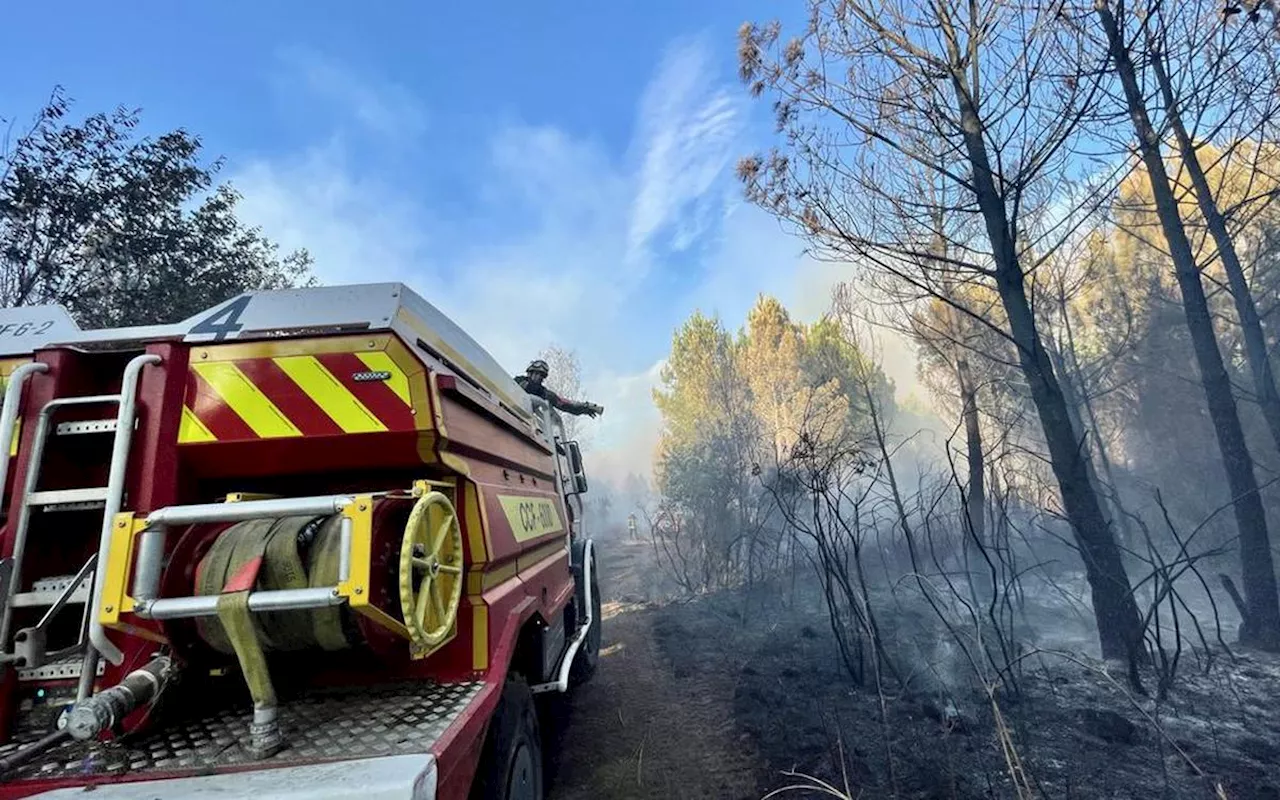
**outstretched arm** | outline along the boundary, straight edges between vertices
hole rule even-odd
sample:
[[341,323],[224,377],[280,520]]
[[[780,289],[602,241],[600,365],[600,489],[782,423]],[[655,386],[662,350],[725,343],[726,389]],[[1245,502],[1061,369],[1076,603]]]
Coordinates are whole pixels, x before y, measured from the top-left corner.
[[554,407],[566,413],[577,415],[587,415],[593,417],[603,413],[603,407],[587,402],[581,402],[568,400],[563,398],[556,394],[549,392],[549,400]]

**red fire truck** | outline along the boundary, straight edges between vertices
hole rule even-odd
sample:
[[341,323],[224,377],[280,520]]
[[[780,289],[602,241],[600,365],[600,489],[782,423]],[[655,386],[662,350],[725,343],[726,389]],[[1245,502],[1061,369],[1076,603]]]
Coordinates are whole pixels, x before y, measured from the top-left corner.
[[535,696],[565,692],[592,676],[598,658],[601,621],[593,545],[583,529],[583,458],[553,409],[525,393],[483,348],[429,303],[399,283],[245,293],[175,326],[83,331],[57,306],[0,310],[0,371],[5,387],[0,422],[0,670],[0,797],[166,799],[543,798],[542,750]]

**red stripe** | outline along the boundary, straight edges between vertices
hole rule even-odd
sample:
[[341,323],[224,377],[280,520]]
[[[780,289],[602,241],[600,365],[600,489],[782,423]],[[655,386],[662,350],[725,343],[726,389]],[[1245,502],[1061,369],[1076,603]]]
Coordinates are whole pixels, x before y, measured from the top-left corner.
[[353,353],[331,353],[316,356],[319,361],[362,403],[391,430],[413,429],[414,425],[413,416],[409,407],[385,381],[356,382],[353,375],[369,371],[369,367]]
[[194,370],[189,373],[186,404],[214,437],[221,441],[234,440],[252,440],[260,437],[246,424]]
[[235,363],[256,387],[306,436],[341,435],[342,430],[309,395],[302,391],[294,381],[271,359],[251,359]]
[[222,593],[232,593],[252,589],[256,582],[261,567],[263,563],[263,557],[258,556],[252,559],[244,564],[226,583],[222,589]]

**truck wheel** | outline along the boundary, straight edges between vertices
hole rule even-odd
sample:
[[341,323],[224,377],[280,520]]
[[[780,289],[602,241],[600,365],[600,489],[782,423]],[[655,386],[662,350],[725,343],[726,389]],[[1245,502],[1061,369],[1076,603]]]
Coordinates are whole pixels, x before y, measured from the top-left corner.
[[570,682],[572,686],[579,686],[590,680],[597,668],[602,636],[602,624],[601,601],[598,583],[598,572],[594,552],[591,554],[591,568],[592,622],[585,638],[576,655],[570,671]]
[[480,763],[472,800],[544,800],[542,747],[533,694],[523,677],[514,674],[507,680],[486,737],[485,748]]

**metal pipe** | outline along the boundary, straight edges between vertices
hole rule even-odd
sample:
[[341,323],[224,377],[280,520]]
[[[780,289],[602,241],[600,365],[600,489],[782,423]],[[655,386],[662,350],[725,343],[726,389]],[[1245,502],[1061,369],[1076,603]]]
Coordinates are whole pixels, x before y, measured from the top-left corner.
[[47,409],[52,409],[66,406],[111,403],[117,403],[121,398],[117,395],[92,395],[88,396],[77,396],[58,398],[50,401],[45,407]]
[[5,485],[13,447],[13,438],[22,391],[28,378],[33,374],[48,372],[48,365],[40,362],[33,362],[18,366],[9,377],[4,396],[3,407],[0,411],[0,492]]
[[172,663],[168,656],[159,656],[143,667],[130,673],[118,684],[92,697],[77,701],[68,715],[66,729],[72,737],[80,741],[92,739],[134,710],[158,696],[170,674]]
[[574,515],[574,524],[569,532],[571,536],[584,537],[587,533],[585,527],[585,508],[580,494],[574,494],[570,496],[570,502],[576,505],[576,512]]
[[90,557],[60,594],[53,604],[49,607],[36,626],[37,630],[45,628],[56,614],[63,608],[90,571],[94,569],[97,559],[96,553]]
[[[565,440],[565,431],[562,417],[552,409],[550,403],[536,396],[530,396],[535,411],[541,424],[542,432],[551,445],[556,484],[560,493],[565,494],[568,488],[568,482],[561,467],[562,446]],[[557,427],[560,432],[557,436]]]
[[[0,617],[0,648],[8,648],[14,600],[22,582],[22,570],[30,524],[31,506],[22,501],[18,514],[10,560],[12,569],[7,595]],[[38,416],[32,440],[32,448],[27,461],[27,469],[21,496],[24,500],[34,491],[38,481],[43,458],[43,443],[47,435],[51,410],[46,407]]]
[[340,583],[348,581],[350,577],[353,536],[353,523],[349,517],[344,516],[340,522],[339,573],[338,579]]
[[84,658],[82,662],[82,670],[77,683],[77,699],[86,699],[93,695],[94,690],[98,675],[99,660],[95,655],[92,659],[92,670],[84,671],[83,667],[90,661],[89,654],[95,652],[92,644],[88,643],[85,648]]
[[70,730],[62,729],[53,732],[27,746],[0,760],[0,775],[25,763],[37,755],[59,744],[64,740],[71,737]]
[[341,512],[343,508],[355,501],[351,495],[326,496],[246,501],[231,503],[217,503],[167,507],[151,513],[146,520],[149,526],[175,526],[214,522],[235,522],[264,517],[273,517],[315,515],[328,515]]
[[145,354],[134,357],[126,366],[122,379],[115,432],[99,543],[98,560],[99,568],[95,569],[91,606],[94,610],[90,617],[89,632],[90,646],[86,650],[81,676],[87,673],[92,676],[96,673],[98,654],[104,655],[112,664],[119,665],[123,660],[123,653],[108,638],[99,618],[104,573],[108,564],[115,515],[119,513],[122,503],[135,418],[138,380],[144,367],[161,363],[161,357],[155,354]]
[[[82,617],[79,628],[79,637],[77,643],[77,650],[83,648],[82,653],[92,647],[87,640],[90,621],[95,614],[96,609],[87,600],[83,606]],[[82,672],[78,679],[77,692],[77,698],[86,697],[92,694],[97,675],[96,664],[94,671],[87,674]],[[93,557],[96,573],[96,553]]]
[[557,692],[564,693],[568,688],[570,675],[576,654],[589,632],[594,620],[593,606],[594,602],[592,587],[593,541],[587,540],[584,547],[583,561],[584,601],[586,616],[584,623],[580,626],[566,651],[561,663],[558,677],[556,681],[537,685],[531,688],[534,693]]
[[[346,598],[338,595],[336,587],[321,587],[317,588],[255,591],[250,593],[248,600],[250,612],[267,612],[310,609],[334,606],[346,602]],[[158,620],[207,616],[216,616],[219,594],[189,597],[155,599],[135,606],[134,613],[139,617]]]
[[158,596],[161,577],[166,531],[164,527],[157,526],[145,529],[139,536],[135,574],[132,595],[136,601],[150,600]]

